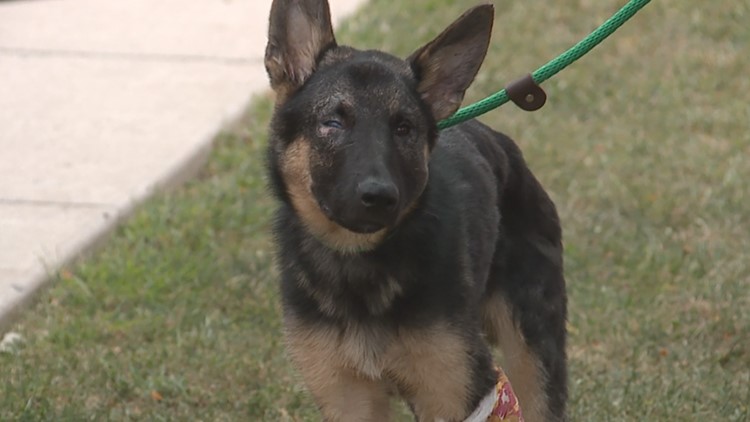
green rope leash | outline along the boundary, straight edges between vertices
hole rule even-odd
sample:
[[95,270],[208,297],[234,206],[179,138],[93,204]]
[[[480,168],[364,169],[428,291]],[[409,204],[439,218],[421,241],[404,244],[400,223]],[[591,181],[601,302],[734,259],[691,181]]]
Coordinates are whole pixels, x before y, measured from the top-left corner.
[[[547,80],[583,56],[614,32],[647,4],[651,0],[631,0],[599,27],[586,37],[568,50],[532,73],[531,77],[537,85]],[[478,102],[459,109],[454,115],[439,122],[438,129],[442,130],[486,113],[508,102],[509,98],[506,89],[502,90]]]

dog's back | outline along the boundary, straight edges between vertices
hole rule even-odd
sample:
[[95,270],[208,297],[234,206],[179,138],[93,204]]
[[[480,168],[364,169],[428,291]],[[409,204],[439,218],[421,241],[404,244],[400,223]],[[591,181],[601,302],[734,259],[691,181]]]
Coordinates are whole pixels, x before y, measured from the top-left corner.
[[[517,145],[508,137],[472,120],[460,126],[453,132],[447,131],[443,137],[448,144],[473,145],[491,168],[496,181],[497,205],[501,218],[491,266],[481,302],[485,333],[492,343],[500,346],[504,356],[504,366],[521,397],[521,402],[529,420],[556,420],[564,413],[567,396],[566,343],[565,327],[567,302],[563,269],[563,254],[560,224],[554,204],[528,168]],[[477,218],[478,209],[474,208],[468,215],[472,218]]]
[[462,420],[494,393],[496,376],[487,339],[502,347],[507,371],[528,421],[564,419],[566,391],[565,358],[565,295],[559,222],[552,202],[526,166],[516,145],[508,138],[474,121],[438,133],[435,122],[455,112],[486,51],[492,22],[492,6],[473,8],[442,34],[404,61],[381,52],[357,50],[335,44],[326,2],[310,0],[277,0],[273,4],[266,63],[278,101],[271,129],[269,165],[272,186],[280,203],[274,228],[278,240],[287,349],[327,420],[387,420],[389,393],[395,390],[408,401],[419,420]]

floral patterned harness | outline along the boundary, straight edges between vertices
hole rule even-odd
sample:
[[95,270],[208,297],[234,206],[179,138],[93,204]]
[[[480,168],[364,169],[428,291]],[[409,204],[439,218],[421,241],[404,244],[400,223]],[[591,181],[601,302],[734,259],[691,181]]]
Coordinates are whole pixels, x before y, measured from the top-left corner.
[[511,383],[501,368],[496,368],[498,376],[498,381],[494,390],[483,399],[474,413],[467,418],[464,422],[525,422],[518,401],[518,399],[512,388]]

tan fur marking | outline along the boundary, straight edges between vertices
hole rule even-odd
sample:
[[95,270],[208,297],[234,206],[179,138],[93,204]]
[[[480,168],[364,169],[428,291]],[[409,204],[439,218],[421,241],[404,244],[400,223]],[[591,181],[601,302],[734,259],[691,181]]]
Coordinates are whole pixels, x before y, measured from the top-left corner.
[[336,311],[336,305],[332,297],[324,292],[313,287],[308,278],[303,272],[297,277],[298,285],[304,289],[307,293],[311,295],[318,305],[318,309],[325,314],[329,316],[335,315]]
[[483,303],[484,326],[487,338],[501,349],[503,358],[502,366],[509,378],[517,395],[526,422],[541,422],[549,420],[546,410],[548,408],[546,395],[543,389],[545,375],[540,363],[528,348],[519,327],[515,324],[505,299],[498,295],[494,295]]
[[293,206],[311,233],[328,246],[339,251],[353,253],[371,250],[381,242],[386,233],[385,229],[369,234],[363,234],[352,232],[328,219],[320,209],[311,191],[312,182],[310,172],[310,147],[308,139],[300,138],[293,142],[283,153],[281,164],[281,169]]
[[391,276],[387,276],[385,282],[380,285],[378,293],[366,298],[365,304],[369,312],[373,315],[380,315],[389,309],[394,299],[402,294],[403,290],[401,284],[396,279]]
[[326,419],[334,421],[387,421],[389,416],[389,396],[395,384],[413,407],[419,421],[462,420],[472,411],[466,404],[471,380],[467,349],[462,336],[442,324],[420,331],[403,331],[396,335],[352,325],[343,332],[334,329],[304,324],[292,316],[286,316],[285,323],[287,350]]
[[326,421],[388,421],[390,412],[389,397],[389,385],[379,377],[381,364],[368,348],[366,341],[370,336],[364,332],[351,336],[346,334],[342,335],[332,329],[308,327],[292,317],[286,317],[285,322],[287,349],[296,367],[302,375],[307,387],[314,397]]
[[427,330],[401,333],[397,339],[395,347],[389,352],[388,372],[399,386],[402,393],[412,405],[419,421],[454,420],[463,420],[473,409],[467,409],[467,404],[470,380],[470,371],[466,346],[461,336],[442,324]]

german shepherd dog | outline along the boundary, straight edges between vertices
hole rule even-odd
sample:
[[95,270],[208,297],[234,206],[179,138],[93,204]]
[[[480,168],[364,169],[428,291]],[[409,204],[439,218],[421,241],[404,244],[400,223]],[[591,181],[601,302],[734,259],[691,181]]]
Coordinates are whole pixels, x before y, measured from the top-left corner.
[[390,395],[399,394],[409,405],[418,421],[463,421],[493,392],[497,377],[490,345],[500,346],[504,368],[514,387],[527,422],[564,420],[567,394],[566,355],[566,295],[563,274],[561,230],[555,206],[528,168],[518,147],[511,139],[474,120],[439,132],[435,123],[457,111],[487,52],[495,9],[489,4],[473,7],[430,42],[404,60],[382,52],[339,46],[334,37],[327,0],[275,0],[272,5],[265,63],[276,98],[268,150],[269,183],[278,202],[274,225],[287,351],[326,421],[388,421]]

